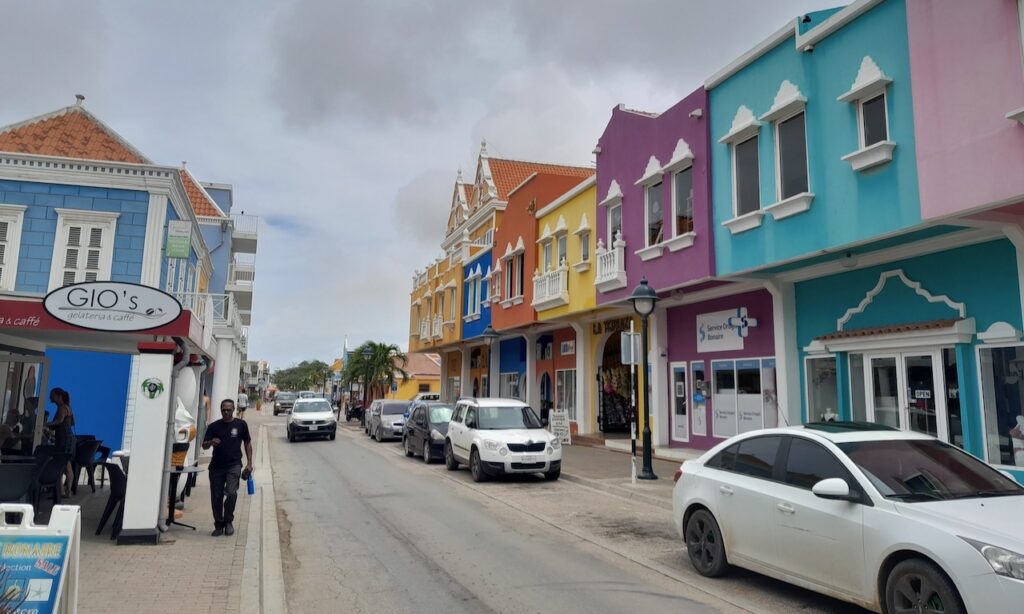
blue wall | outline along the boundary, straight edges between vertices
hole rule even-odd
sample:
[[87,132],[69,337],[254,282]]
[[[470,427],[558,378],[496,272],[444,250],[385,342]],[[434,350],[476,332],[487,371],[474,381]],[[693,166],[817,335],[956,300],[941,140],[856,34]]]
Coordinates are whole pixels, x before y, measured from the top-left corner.
[[200,223],[200,227],[204,242],[210,253],[213,269],[209,284],[208,293],[220,294],[225,292],[227,275],[231,254],[231,235],[229,230],[221,230],[221,225]]
[[[1018,278],[1014,248],[1008,240],[997,240],[865,269],[848,272],[796,284],[797,334],[801,357],[802,416],[807,419],[806,382],[802,349],[815,338],[836,331],[838,319],[842,318],[848,309],[856,307],[878,283],[881,273],[900,268],[911,281],[920,283],[923,289],[935,296],[946,295],[954,303],[966,303],[966,317],[975,319],[977,332],[983,332],[995,322],[1005,321],[1018,329],[1022,328]],[[890,278],[883,289],[861,313],[851,318],[845,330],[960,317],[943,302],[930,303],[896,278]],[[977,389],[978,367],[973,345],[966,345],[959,361],[961,414],[964,422],[965,450],[983,456],[980,397]],[[848,381],[842,381],[839,390],[846,390],[839,400],[840,414],[849,418]],[[842,354],[840,364],[846,360]]]
[[[816,255],[822,250],[865,240],[919,224],[921,220],[917,182],[908,44],[905,6],[901,0],[887,0],[819,42],[811,53],[797,51],[792,36],[710,91],[710,124],[712,147],[712,184],[717,272],[724,275],[798,257]],[[810,210],[778,221],[765,214],[761,226],[735,235],[720,224],[733,217],[731,147],[717,140],[729,132],[738,108],[744,104],[758,117],[770,109],[783,79],[795,83],[806,98],[806,122],[809,171],[809,191],[815,194]],[[856,105],[836,99],[851,88],[864,57],[869,55],[892,81],[886,90],[890,140],[897,142],[892,161],[864,172],[856,172],[841,157],[859,149]],[[775,145],[773,125],[766,122],[759,131],[760,194],[762,208],[776,202]]]
[[141,276],[149,197],[148,192],[32,182],[0,180],[0,203],[26,205],[15,291],[47,293],[57,222],[56,208],[78,209],[120,213],[116,226],[111,280],[139,283]]
[[[113,450],[120,449],[122,445],[131,361],[130,355],[51,349],[46,352],[52,363],[48,382],[49,388],[59,387],[68,391],[71,397],[71,404],[76,420],[75,433],[94,435]],[[48,403],[46,409],[53,419],[54,406]],[[46,391],[47,399],[50,391]]]
[[504,373],[509,373],[516,372],[521,374],[521,380],[526,371],[526,340],[520,336],[514,339],[507,339],[500,342],[499,372]]
[[[473,321],[463,323],[462,330],[462,339],[468,339],[480,335],[486,327],[491,324],[491,302],[488,300],[481,305],[480,317]],[[485,276],[492,265],[491,255],[491,249],[486,252],[466,264],[463,269],[464,274],[480,266],[481,274]],[[469,313],[469,284],[464,278],[463,283],[462,317]],[[490,296],[489,288],[490,284],[486,281],[482,284],[485,289],[485,296]]]
[[205,190],[224,213],[229,214],[231,213],[232,194],[230,190],[208,187],[204,187]]

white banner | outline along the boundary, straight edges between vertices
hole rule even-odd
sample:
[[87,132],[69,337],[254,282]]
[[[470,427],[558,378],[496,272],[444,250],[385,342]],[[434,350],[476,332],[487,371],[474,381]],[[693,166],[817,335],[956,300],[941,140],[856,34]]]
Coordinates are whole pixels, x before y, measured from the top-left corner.
[[697,349],[698,353],[744,350],[744,340],[749,334],[749,329],[757,325],[757,320],[749,317],[745,306],[735,309],[697,315]]

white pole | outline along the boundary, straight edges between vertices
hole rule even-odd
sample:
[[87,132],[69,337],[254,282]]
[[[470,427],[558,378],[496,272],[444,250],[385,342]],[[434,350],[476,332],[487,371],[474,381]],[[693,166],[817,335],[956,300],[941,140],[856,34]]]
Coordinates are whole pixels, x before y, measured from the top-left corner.
[[[635,357],[634,329],[635,323],[633,319],[630,320],[629,345],[630,367],[631,377],[630,383],[631,389],[631,404],[635,415],[638,415],[637,408],[636,355]],[[637,467],[636,463],[637,443],[637,435],[636,422],[631,417],[630,421],[631,441],[631,482],[635,487],[637,479]]]

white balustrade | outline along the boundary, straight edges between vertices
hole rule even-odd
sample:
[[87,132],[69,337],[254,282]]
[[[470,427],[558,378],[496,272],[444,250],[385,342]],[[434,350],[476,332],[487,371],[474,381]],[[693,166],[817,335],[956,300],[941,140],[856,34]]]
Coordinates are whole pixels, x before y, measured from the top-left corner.
[[598,290],[604,292],[625,287],[627,283],[625,269],[625,251],[626,243],[622,238],[621,231],[617,231],[611,249],[606,248],[602,239],[598,239],[597,248],[595,252],[597,267],[594,284]]

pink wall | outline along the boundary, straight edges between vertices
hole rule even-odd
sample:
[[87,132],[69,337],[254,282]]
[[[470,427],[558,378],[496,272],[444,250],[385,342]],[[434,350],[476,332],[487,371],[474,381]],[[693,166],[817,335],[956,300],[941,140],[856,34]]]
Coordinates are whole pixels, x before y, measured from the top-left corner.
[[908,27],[922,218],[931,219],[1014,199],[1019,200],[1024,191],[1024,126],[1005,118],[1006,113],[1024,106],[1024,68],[1022,61],[1019,19],[1015,0],[907,0]]

